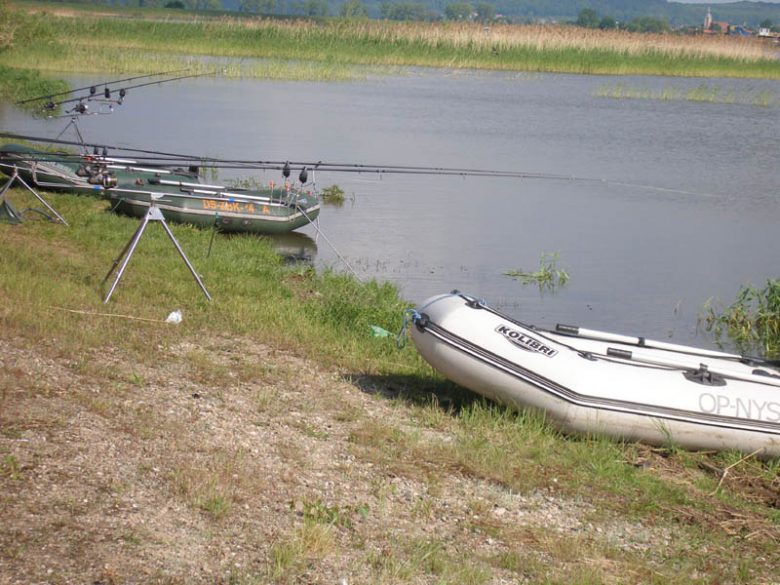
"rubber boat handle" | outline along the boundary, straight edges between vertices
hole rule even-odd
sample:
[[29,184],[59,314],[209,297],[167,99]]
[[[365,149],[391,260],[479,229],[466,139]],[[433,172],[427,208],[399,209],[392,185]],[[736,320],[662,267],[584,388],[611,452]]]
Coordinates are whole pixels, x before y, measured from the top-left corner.
[[627,350],[623,350],[614,348],[607,348],[607,355],[611,357],[615,357],[627,360],[631,360],[633,356],[632,352]]
[[575,326],[568,325],[562,324],[556,324],[556,331],[562,333],[573,335],[579,335],[579,327]]

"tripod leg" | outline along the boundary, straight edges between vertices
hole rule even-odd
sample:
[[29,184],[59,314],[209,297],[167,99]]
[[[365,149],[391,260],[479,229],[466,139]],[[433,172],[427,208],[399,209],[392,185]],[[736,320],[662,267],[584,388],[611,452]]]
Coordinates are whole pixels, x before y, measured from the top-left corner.
[[147,212],[142,222],[120,256],[115,263],[115,266],[124,255],[124,260],[111,287],[104,300],[104,303],[108,303],[111,296],[119,282],[136,247],[149,221],[149,216]]
[[15,173],[17,180],[21,182],[42,204],[55,216],[60,220],[60,222],[69,227],[69,224],[30,186],[18,175],[18,171],[15,169]]
[[16,168],[14,168],[14,172],[9,180],[5,184],[0,191],[0,203],[3,200],[7,191],[15,180],[18,178],[18,172]]
[[180,246],[174,236],[164,219],[158,221],[160,221],[163,227],[176,248],[180,255],[203,292],[209,301],[213,300],[199,277]]
[[104,278],[101,284],[105,283],[122,260],[125,255],[135,241],[140,238],[140,233],[142,233],[148,222],[147,216],[144,216],[142,221],[121,252],[114,261],[112,266]]

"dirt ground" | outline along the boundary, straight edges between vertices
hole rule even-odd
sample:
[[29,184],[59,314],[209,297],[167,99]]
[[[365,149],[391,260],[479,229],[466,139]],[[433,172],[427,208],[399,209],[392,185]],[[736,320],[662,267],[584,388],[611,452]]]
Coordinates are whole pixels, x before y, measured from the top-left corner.
[[[602,547],[657,557],[670,540],[668,532],[595,512],[588,501],[572,501],[544,489],[521,494],[447,466],[415,465],[389,457],[384,449],[404,435],[426,442],[451,442],[451,432],[413,424],[410,404],[382,396],[367,380],[353,380],[336,370],[326,371],[297,356],[240,340],[213,339],[155,350],[155,359],[139,364],[118,350],[96,349],[76,358],[58,356],[57,342],[40,346],[0,336],[0,583],[327,583],[535,583],[534,575],[549,575],[544,566],[556,552],[556,541],[584,544],[588,559],[568,558],[570,563],[609,563],[610,554],[595,554]],[[618,571],[614,582],[641,581]]]

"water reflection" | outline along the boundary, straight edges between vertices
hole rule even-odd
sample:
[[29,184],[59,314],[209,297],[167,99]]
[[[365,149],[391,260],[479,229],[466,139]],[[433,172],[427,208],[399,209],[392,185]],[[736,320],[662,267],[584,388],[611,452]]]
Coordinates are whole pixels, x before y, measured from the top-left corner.
[[318,249],[317,243],[309,236],[305,234],[297,232],[292,233],[266,236],[272,243],[278,254],[283,258],[283,262],[287,264],[302,264],[313,265]]

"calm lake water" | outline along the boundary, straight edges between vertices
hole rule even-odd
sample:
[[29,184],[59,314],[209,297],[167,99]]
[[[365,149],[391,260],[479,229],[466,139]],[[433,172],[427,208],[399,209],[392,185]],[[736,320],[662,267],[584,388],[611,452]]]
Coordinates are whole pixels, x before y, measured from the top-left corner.
[[[132,91],[115,114],[84,118],[78,123],[87,141],[221,157],[481,168],[571,175],[600,181],[316,174],[319,188],[337,183],[349,196],[343,207],[325,206],[320,219],[321,230],[362,278],[393,281],[412,303],[455,288],[477,295],[521,320],[549,327],[560,322],[706,346],[711,343],[696,333],[697,314],[710,296],[731,303],[742,284],[763,285],[767,278],[780,276],[777,250],[780,209],[777,174],[780,83],[772,81],[579,76],[465,72],[413,71],[408,75],[351,83],[236,81],[200,78]],[[734,104],[598,97],[616,85],[651,91],[707,87],[735,96]],[[501,274],[509,270],[538,270],[541,253],[556,253],[572,279],[551,293]],[[319,265],[345,269],[335,253],[311,226],[283,243],[286,253],[307,255]],[[68,120],[37,121],[11,107],[0,105],[0,127],[6,130],[55,137]],[[768,107],[752,105],[753,95],[773,96]],[[262,180],[277,179],[276,173],[256,176]],[[93,80],[71,79],[77,87]]]

